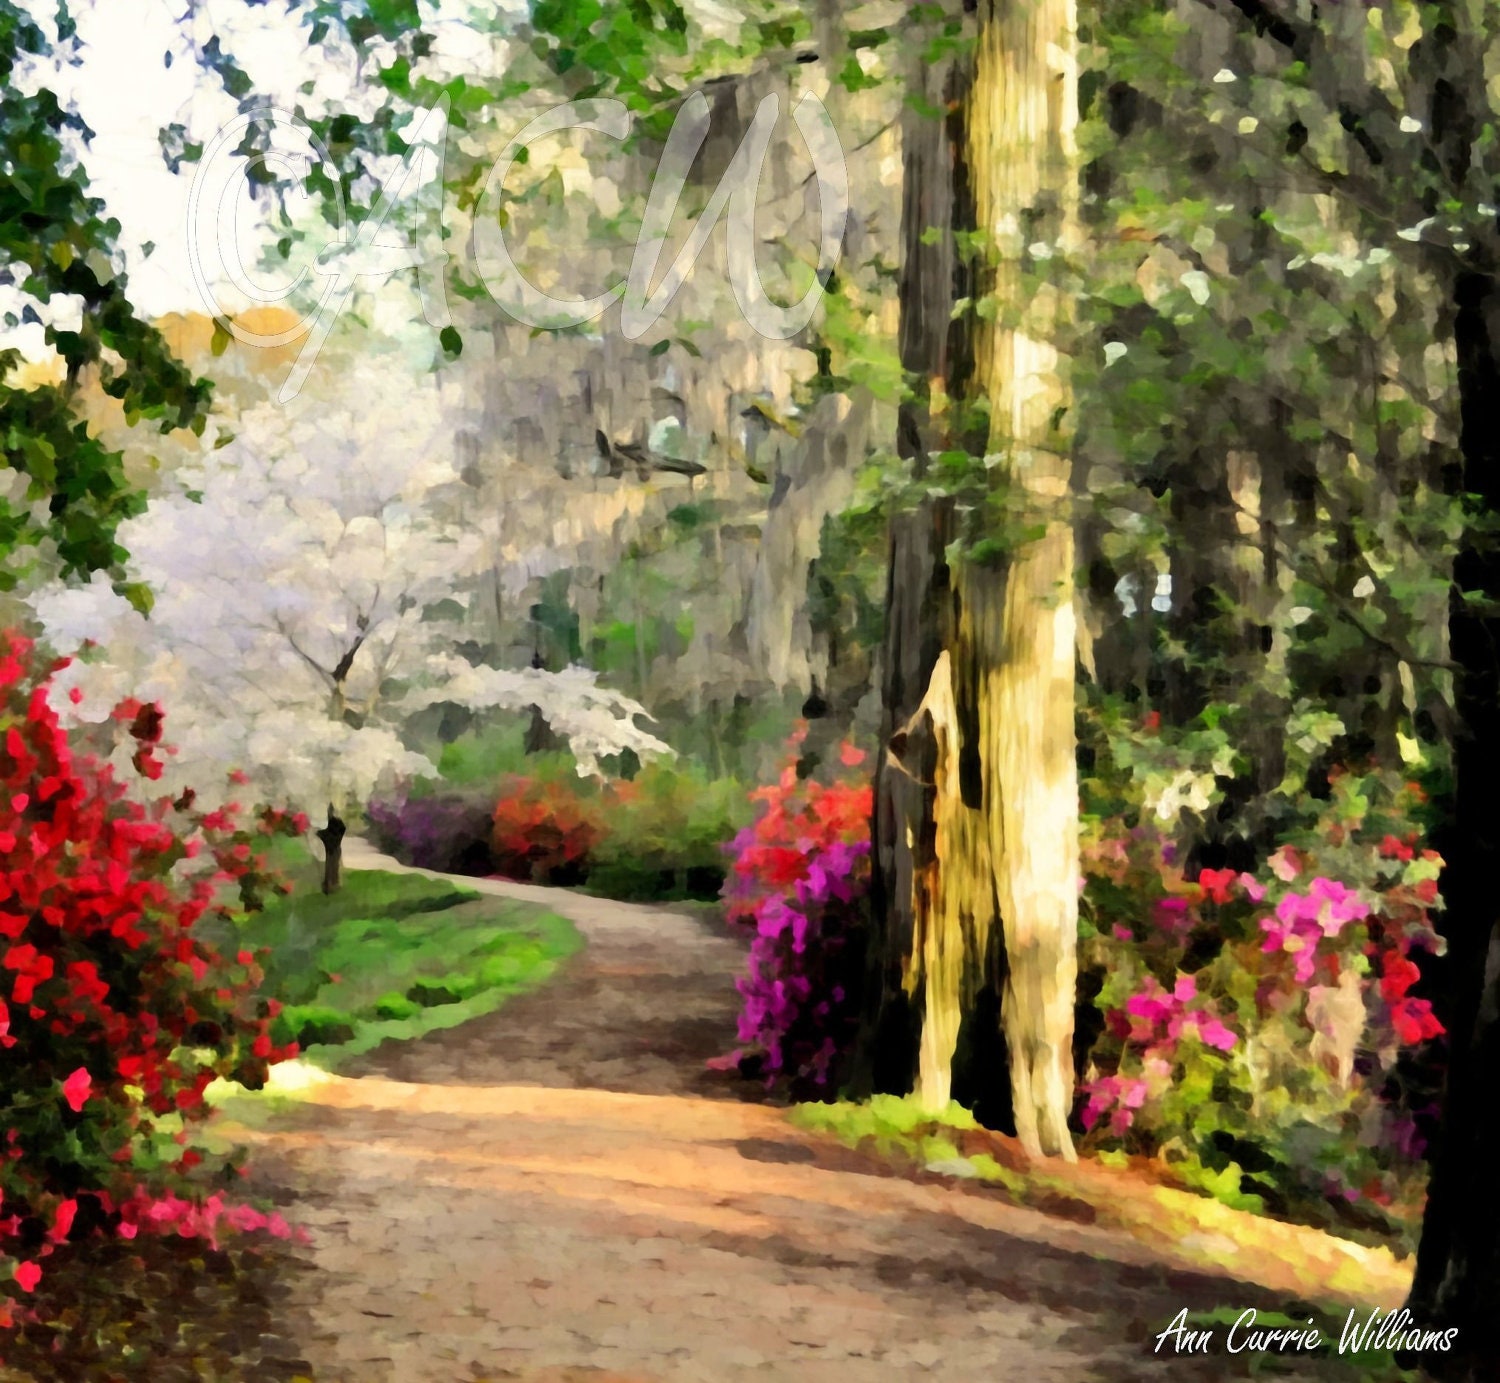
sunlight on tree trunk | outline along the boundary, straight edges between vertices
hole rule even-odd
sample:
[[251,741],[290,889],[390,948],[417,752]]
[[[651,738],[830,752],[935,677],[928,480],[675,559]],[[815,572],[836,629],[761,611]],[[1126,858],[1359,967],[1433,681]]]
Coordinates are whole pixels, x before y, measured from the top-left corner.
[[934,845],[915,871],[913,893],[914,945],[905,985],[910,995],[922,990],[922,1023],[915,1094],[922,1109],[936,1113],[946,1108],[952,1096],[953,1062],[964,1014],[972,1005],[995,914],[989,842],[983,816],[964,801],[960,778],[959,753],[961,734],[951,654],[945,650],[938,658],[917,718],[931,742],[927,760],[931,767]]
[[1002,479],[1011,489],[1024,539],[1008,558],[1003,576],[971,564],[961,577],[962,614],[981,669],[977,690],[984,801],[1009,966],[1003,1009],[1018,1137],[1029,1152],[1074,1157],[1067,1122],[1073,1095],[1072,1034],[1077,965],[1078,815],[1074,698],[1076,636],[1073,601],[1074,540],[1067,505],[1070,471],[1070,391],[1053,338],[1067,310],[1058,288],[1045,283],[1034,290],[1022,280],[1023,259],[1073,251],[1078,242],[1076,10],[1074,0],[1043,0],[1023,5],[987,0],[982,5],[968,133],[977,225],[992,238],[994,314],[982,315],[976,331],[977,383],[990,404],[990,451],[999,455]]
[[[930,497],[910,511],[892,516],[888,548],[885,639],[881,658],[882,740],[887,750],[878,764],[875,784],[873,918],[864,1007],[852,1081],[855,1093],[909,1093],[915,1085],[925,1106],[942,1108],[951,1094],[956,1036],[962,1015],[951,1012],[966,958],[942,953],[956,933],[943,924],[944,900],[956,897],[943,868],[949,852],[939,838],[937,778],[956,791],[961,747],[948,653],[954,629],[952,580],[946,554],[953,535],[953,505]],[[901,116],[903,188],[899,347],[903,370],[920,384],[900,402],[896,440],[899,454],[918,480],[927,473],[931,455],[955,444],[948,402],[956,361],[967,356],[968,320],[951,312],[967,267],[956,253],[956,233],[972,229],[961,189],[965,151],[962,130],[969,61],[965,56],[927,63],[913,44],[908,81],[923,100],[908,104]],[[992,884],[984,877],[968,893],[993,897]]]

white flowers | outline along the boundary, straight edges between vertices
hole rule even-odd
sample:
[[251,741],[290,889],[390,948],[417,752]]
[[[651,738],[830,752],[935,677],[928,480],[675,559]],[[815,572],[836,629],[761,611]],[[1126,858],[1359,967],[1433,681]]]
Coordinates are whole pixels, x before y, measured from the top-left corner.
[[1202,270],[1189,270],[1181,275],[1179,282],[1187,291],[1196,305],[1203,306],[1208,303],[1210,296],[1210,285],[1208,275]]
[[1199,774],[1190,769],[1183,769],[1165,783],[1155,784],[1147,791],[1146,804],[1162,822],[1174,822],[1185,809],[1204,814],[1211,806],[1216,785],[1213,774]]
[[233,768],[247,771],[262,798],[312,809],[367,797],[382,777],[436,772],[402,737],[412,712],[439,702],[520,709],[539,704],[557,732],[570,740],[585,772],[603,755],[628,747],[644,757],[671,751],[636,725],[640,705],[596,684],[592,672],[509,672],[472,666],[457,654],[469,591],[495,560],[497,537],[463,515],[464,487],[445,457],[453,451],[435,391],[409,385],[403,397],[340,409],[304,396],[293,408],[253,408],[238,421],[236,442],[200,458],[183,491],[162,495],[120,530],[134,578],[145,580],[157,597],[148,619],[141,616],[100,577],[81,587],[52,586],[31,599],[52,645],[66,654],[92,640],[105,651],[78,659],[57,679],[54,702],[67,717],[100,721],[123,695],[161,700],[168,715],[168,740],[180,750],[168,769],[169,787],[193,786],[211,800]]

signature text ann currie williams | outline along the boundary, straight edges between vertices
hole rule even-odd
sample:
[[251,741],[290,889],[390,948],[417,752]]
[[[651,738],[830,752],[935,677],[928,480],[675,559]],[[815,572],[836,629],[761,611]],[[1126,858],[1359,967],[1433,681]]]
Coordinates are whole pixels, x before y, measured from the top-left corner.
[[[1458,1334],[1457,1328],[1439,1330],[1420,1327],[1406,1309],[1385,1312],[1377,1308],[1362,1316],[1351,1308],[1340,1332],[1337,1349],[1340,1354],[1379,1350],[1410,1352],[1451,1351]],[[1228,1354],[1314,1352],[1327,1348],[1324,1332],[1309,1319],[1305,1326],[1260,1324],[1256,1308],[1247,1308],[1229,1328],[1222,1347]],[[1187,1308],[1183,1308],[1156,1338],[1154,1353],[1219,1353],[1215,1328],[1189,1326]]]

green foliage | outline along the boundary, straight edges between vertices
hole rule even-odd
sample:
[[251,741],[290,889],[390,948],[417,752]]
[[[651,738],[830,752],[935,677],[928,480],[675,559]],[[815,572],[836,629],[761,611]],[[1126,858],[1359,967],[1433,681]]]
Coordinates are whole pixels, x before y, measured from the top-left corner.
[[953,1130],[973,1129],[979,1127],[971,1112],[950,1101],[946,1110],[936,1113],[924,1111],[913,1097],[877,1095],[864,1103],[842,1101],[799,1105],[792,1114],[793,1122],[802,1127],[830,1133],[851,1144],[873,1139],[892,1144],[927,1125]]
[[[502,719],[482,729],[471,730],[443,746],[437,761],[442,781],[452,787],[463,788],[492,785],[506,775],[530,772],[549,778],[560,777],[575,771],[571,756],[564,751],[528,757],[525,747],[526,721],[519,717]],[[437,784],[418,784],[419,789],[436,790]]]
[[[1445,357],[1447,270],[1440,257],[1414,248],[1439,227],[1410,233],[1448,193],[1424,123],[1399,119],[1417,83],[1433,58],[1414,46],[1433,18],[1414,7],[1342,6],[1271,29],[1231,16],[1210,64],[1195,20],[1151,3],[1121,3],[1087,13],[1084,75],[1087,263],[1056,264],[1078,309],[1070,355],[1081,461],[1082,557],[1101,619],[1119,623],[1118,583],[1135,583],[1128,642],[1152,649],[1129,673],[1137,691],[1182,724],[1213,700],[1237,702],[1236,744],[1259,747],[1294,702],[1340,716],[1357,751],[1411,763],[1432,752],[1448,689],[1436,634],[1445,619],[1449,556],[1463,529],[1460,503],[1443,473],[1457,446],[1456,393]],[[1454,210],[1445,232],[1478,242],[1495,228],[1475,226],[1473,203]],[[1170,608],[1144,609],[1158,577],[1171,573]],[[1124,669],[1100,667],[1101,680],[1123,686]],[[1481,84],[1464,92],[1473,110],[1486,103]]]
[[936,1113],[922,1109],[915,1098],[877,1094],[864,1104],[845,1101],[799,1104],[790,1113],[794,1126],[831,1135],[848,1147],[863,1149],[918,1168],[944,1171],[951,1175],[970,1177],[1002,1187],[1010,1198],[1021,1204],[1046,1185],[1046,1177],[1033,1180],[996,1160],[991,1153],[962,1151],[963,1134],[980,1130],[971,1112],[951,1101],[945,1110]]
[[725,872],[725,846],[750,817],[744,787],[733,779],[711,777],[701,766],[682,763],[646,765],[630,783],[617,784],[604,820],[605,830],[593,851],[587,886],[589,891],[624,899],[716,897]]
[[677,93],[663,77],[664,61],[687,54],[687,12],[674,0],[630,0],[624,4],[574,3],[570,0],[533,0],[530,23],[536,35],[532,51],[543,57],[559,76],[575,78],[576,96],[593,95],[608,89],[636,111],[652,112]]
[[862,506],[858,502],[825,519],[818,552],[809,573],[808,616],[813,628],[835,646],[834,660],[847,649],[872,651],[879,645],[884,629],[884,555],[887,515],[878,498]]
[[[24,95],[12,76],[27,57],[69,58],[74,46],[66,8],[59,11],[56,36],[46,33],[28,11],[7,0],[0,0],[0,274],[28,300],[19,315],[7,313],[6,326],[41,320],[34,306],[75,300],[82,315],[76,330],[47,324],[44,338],[63,360],[64,381],[22,389],[5,381],[19,360],[15,351],[0,351],[0,455],[6,465],[29,477],[26,506],[17,509],[0,500],[0,557],[55,541],[64,575],[84,575],[93,570],[118,571],[123,554],[113,539],[120,521],[139,511],[141,499],[124,476],[121,454],[100,443],[78,412],[78,385],[95,375],[105,395],[120,402],[127,423],[149,420],[165,433],[177,427],[203,431],[211,391],[172,355],[158,332],[133,312],[115,247],[120,225],[107,216],[77,155],[92,133],[77,114],[63,107],[50,89]],[[10,563],[0,568],[0,589],[12,588],[21,571]],[[37,520],[32,504],[45,500],[45,517]]]
[[[846,274],[831,279],[822,299],[810,347],[820,354],[820,368],[811,385],[811,397],[862,388],[879,400],[894,402],[901,396],[903,377],[895,342],[878,328],[877,316],[883,305],[883,293],[861,285]],[[805,282],[794,282],[789,296],[800,298],[811,284],[812,268],[805,267]]]

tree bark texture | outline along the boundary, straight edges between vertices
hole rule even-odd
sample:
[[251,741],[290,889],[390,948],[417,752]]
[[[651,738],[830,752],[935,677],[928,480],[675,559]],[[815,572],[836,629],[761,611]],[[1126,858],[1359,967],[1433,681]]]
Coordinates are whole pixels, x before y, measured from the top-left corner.
[[990,404],[990,455],[1020,532],[999,575],[979,564],[966,565],[960,584],[961,638],[973,648],[984,814],[1009,967],[1001,1015],[1008,1046],[1016,1133],[1031,1154],[1074,1156],[1068,1124],[1073,1095],[1073,1036],[1079,875],[1075,705],[1074,542],[1069,497],[1071,469],[1070,398],[1065,365],[1054,340],[1068,313],[1062,291],[1046,281],[1033,288],[1022,275],[1039,242],[1062,256],[1078,249],[1076,5],[1073,0],[982,0],[968,128],[976,223],[987,237],[992,269],[986,287],[997,307],[976,324],[976,389]]
[[[1493,775],[1500,758],[1500,637],[1500,555],[1492,535],[1471,534],[1456,559],[1449,617],[1450,657],[1459,667],[1454,693],[1459,727],[1453,744],[1454,788],[1436,844],[1444,858],[1442,927],[1449,949],[1443,965],[1447,993],[1440,1014],[1448,1030],[1449,1058],[1440,1126],[1409,1307],[1422,1326],[1458,1328],[1455,1356],[1437,1361],[1445,1376],[1493,1377],[1493,1318],[1500,1301],[1500,1179],[1495,1166],[1500,1140],[1500,903],[1495,884],[1500,866],[1500,816],[1495,812]],[[1461,419],[1462,491],[1476,497],[1484,516],[1500,513],[1500,283],[1493,274],[1469,272],[1457,277],[1454,295]]]

